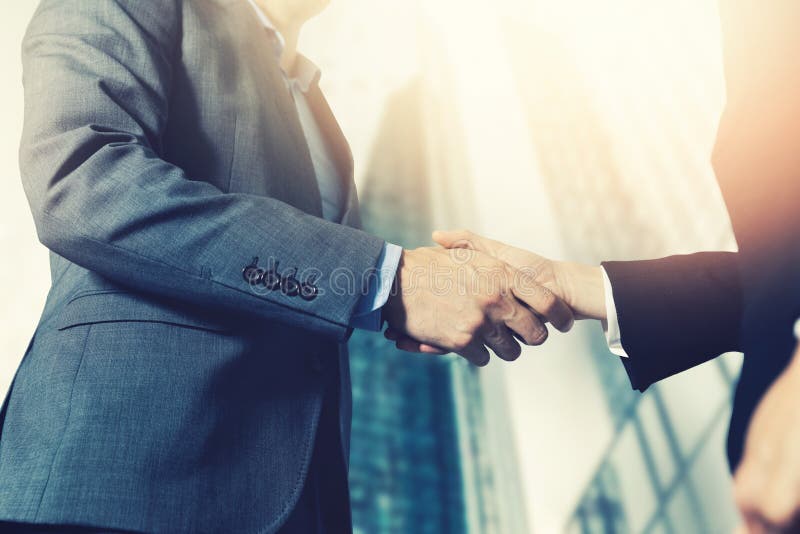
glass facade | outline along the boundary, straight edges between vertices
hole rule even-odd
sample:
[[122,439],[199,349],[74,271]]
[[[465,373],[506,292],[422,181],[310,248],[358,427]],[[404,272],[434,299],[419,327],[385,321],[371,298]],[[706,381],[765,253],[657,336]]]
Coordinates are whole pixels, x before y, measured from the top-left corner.
[[[451,371],[452,360],[401,353],[378,334],[355,332],[350,344],[353,391],[353,415],[350,471],[354,528],[357,533],[459,533],[467,531]],[[411,84],[390,99],[378,133],[361,191],[364,228],[398,245],[411,246],[426,240],[431,230],[429,197],[426,193],[426,175],[419,119],[419,88]]]
[[[480,377],[476,369],[455,356],[435,357],[398,352],[378,334],[356,331],[350,342],[353,391],[353,413],[350,470],[354,530],[358,533],[421,533],[442,534],[523,532],[524,522],[518,476],[513,466],[513,447],[507,445],[513,435],[510,426],[501,426],[502,414],[488,418],[487,410],[504,412],[502,386],[497,380]],[[440,215],[447,210],[433,194],[423,114],[429,94],[424,85],[414,80],[389,97],[360,190],[364,228],[394,244],[411,247],[430,241],[434,210]],[[504,455],[491,454],[492,441],[503,443]]]
[[[672,379],[653,387],[637,398],[620,421],[615,439],[576,509],[568,530],[575,533],[641,532],[645,533],[722,532],[730,531],[737,525],[737,517],[730,490],[728,469],[723,447],[730,410],[729,392],[733,384],[727,362],[718,361],[707,364],[686,378]],[[685,393],[702,386],[702,401]],[[735,359],[735,355],[724,356]]]

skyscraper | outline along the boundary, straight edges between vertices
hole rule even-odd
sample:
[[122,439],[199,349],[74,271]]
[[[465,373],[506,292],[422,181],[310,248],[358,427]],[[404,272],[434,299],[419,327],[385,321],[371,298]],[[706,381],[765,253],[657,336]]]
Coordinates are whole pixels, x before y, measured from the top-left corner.
[[[466,521],[453,394],[449,369],[451,360],[401,353],[379,336],[357,332],[351,342],[351,358],[354,406],[351,459],[352,502],[355,531],[366,533],[464,533]],[[418,85],[412,84],[397,93],[388,103],[375,143],[361,195],[365,228],[398,245],[413,246],[425,241],[430,229],[430,209],[420,125]]]
[[[486,394],[486,385],[480,381],[476,370],[456,357],[434,357],[398,352],[380,336],[358,332],[351,341],[351,356],[354,408],[350,470],[354,526],[358,533],[507,533],[503,525],[525,522],[518,493],[502,504],[518,507],[514,515],[497,505],[501,498],[496,491],[514,491],[519,482],[505,482],[501,489],[495,483],[516,480],[517,472],[502,473],[489,451],[491,439],[498,439],[497,432],[506,432],[499,440],[509,442],[511,428],[491,429],[484,413],[503,401]],[[374,144],[361,195],[365,228],[396,244],[413,247],[428,242],[433,225],[432,210],[446,211],[446,207],[436,204],[425,130],[425,99],[431,97],[422,83],[414,80],[390,98]],[[506,464],[513,461],[513,446],[504,453]],[[511,532],[523,532],[525,527],[517,527]]]

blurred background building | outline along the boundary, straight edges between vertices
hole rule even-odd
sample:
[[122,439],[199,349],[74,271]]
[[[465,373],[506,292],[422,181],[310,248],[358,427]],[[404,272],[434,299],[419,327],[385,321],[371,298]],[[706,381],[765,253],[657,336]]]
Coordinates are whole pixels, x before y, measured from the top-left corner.
[[[323,68],[323,87],[353,148],[366,228],[392,242],[410,247],[428,244],[433,227],[467,227],[552,257],[588,261],[645,258],[706,249],[730,249],[735,245],[708,159],[724,99],[716,0],[675,0],[668,2],[565,0],[333,0],[330,10],[309,25],[300,48]],[[555,333],[544,347],[526,350],[519,361],[475,370],[454,357],[436,358],[398,353],[378,335],[356,333],[352,343],[354,402],[351,471],[354,524],[358,533],[669,533],[730,531],[736,521],[723,447],[731,387],[738,373],[738,355],[727,356],[661,383],[642,395],[631,391],[621,364],[607,351],[600,326],[580,323],[568,336]],[[0,165],[7,182],[0,203],[0,250],[14,251],[13,258],[0,263],[0,348],[0,392],[8,385],[37,320],[49,283],[46,253],[38,243],[18,176],[16,157],[22,114],[18,44],[36,1],[28,0],[4,8],[0,52],[8,81],[0,100],[6,127],[0,130]]]

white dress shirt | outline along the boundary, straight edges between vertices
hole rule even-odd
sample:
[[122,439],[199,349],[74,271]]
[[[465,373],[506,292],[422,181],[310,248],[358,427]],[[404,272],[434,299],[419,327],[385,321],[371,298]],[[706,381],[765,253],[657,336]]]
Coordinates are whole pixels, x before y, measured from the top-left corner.
[[[321,74],[319,68],[303,56],[298,54],[293,74],[283,72],[287,87],[293,98],[303,132],[307,142],[321,196],[324,219],[334,222],[341,222],[347,199],[343,186],[344,181],[336,164],[330,148],[308,103],[306,95],[311,87],[319,81]],[[276,40],[275,45],[275,53],[280,56],[285,46],[285,40],[263,10],[252,0],[248,0],[262,24]]]

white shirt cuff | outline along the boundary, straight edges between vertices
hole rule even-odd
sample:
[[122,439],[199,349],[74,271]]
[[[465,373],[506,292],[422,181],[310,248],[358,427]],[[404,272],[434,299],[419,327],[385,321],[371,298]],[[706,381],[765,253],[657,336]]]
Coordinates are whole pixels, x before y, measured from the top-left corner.
[[386,242],[378,260],[375,272],[371,278],[368,293],[362,296],[357,305],[350,323],[351,327],[365,330],[378,331],[382,329],[381,309],[386,303],[390,295],[403,250],[400,246]]
[[604,288],[606,312],[607,319],[601,322],[610,352],[620,357],[628,358],[628,355],[622,346],[621,335],[617,313],[610,280],[604,268],[602,268],[604,284]]

